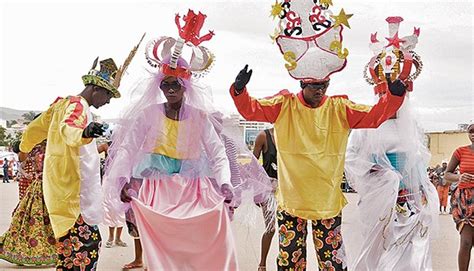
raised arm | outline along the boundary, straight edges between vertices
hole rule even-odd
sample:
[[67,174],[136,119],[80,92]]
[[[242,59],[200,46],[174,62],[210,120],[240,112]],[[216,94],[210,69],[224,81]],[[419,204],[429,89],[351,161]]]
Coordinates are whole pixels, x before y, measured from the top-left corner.
[[257,99],[250,97],[247,91],[246,86],[250,79],[252,72],[252,70],[247,71],[249,65],[246,65],[245,68],[240,71],[234,83],[230,89],[230,93],[239,112],[246,120],[269,122],[274,123],[278,117],[280,112],[285,92],[281,92],[273,97],[261,99]]
[[400,97],[392,95],[388,93],[379,99],[378,103],[372,107],[366,105],[356,104],[350,101],[347,101],[346,106],[346,110],[347,118],[349,126],[353,129],[364,128],[375,128],[379,127],[382,123],[391,117],[395,115],[398,110],[403,102],[404,96]]
[[356,129],[359,128],[377,128],[385,121],[396,114],[403,102],[406,91],[406,86],[398,79],[393,82],[388,81],[388,90],[379,100],[377,104],[372,107],[358,104],[348,101],[346,104],[346,108],[347,118],[350,128]]

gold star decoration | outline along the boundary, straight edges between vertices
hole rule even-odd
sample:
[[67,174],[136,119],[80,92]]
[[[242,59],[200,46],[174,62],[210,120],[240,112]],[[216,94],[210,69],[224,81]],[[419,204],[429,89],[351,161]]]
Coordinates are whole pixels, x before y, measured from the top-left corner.
[[276,29],[275,27],[274,34],[269,36],[271,37],[269,38],[271,38],[273,43],[275,42],[277,38],[281,33],[283,31],[281,26],[279,25]]
[[270,16],[274,19],[278,16],[280,15],[283,10],[283,6],[282,8],[281,3],[278,2],[278,0],[275,0],[275,4],[271,6],[273,7],[272,8]]
[[329,16],[335,20],[334,25],[334,27],[336,27],[342,24],[350,28],[350,26],[347,20],[353,16],[353,14],[346,14],[344,11],[344,9],[341,9],[340,14],[336,16],[333,15]]
[[333,5],[332,0],[320,0],[319,3],[320,1],[320,5],[326,5],[326,7],[330,7],[328,6]]

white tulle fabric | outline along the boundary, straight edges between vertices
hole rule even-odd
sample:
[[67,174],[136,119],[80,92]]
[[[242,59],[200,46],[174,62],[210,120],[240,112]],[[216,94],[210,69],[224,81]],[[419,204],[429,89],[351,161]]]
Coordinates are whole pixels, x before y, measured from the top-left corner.
[[[363,237],[361,248],[354,262],[349,265],[350,270],[431,270],[431,253],[430,240],[437,234],[439,201],[435,188],[428,179],[426,171],[430,157],[429,153],[424,144],[424,135],[418,126],[410,105],[408,97],[398,112],[396,119],[388,120],[376,129],[352,130],[346,156],[346,176],[350,184],[359,194],[358,210]],[[397,202],[401,188],[406,190],[406,203]],[[394,154],[397,159],[398,166],[393,165],[393,158]]]
[[[181,159],[181,165],[178,173],[181,177],[191,179],[210,178],[216,185],[217,192],[223,184],[229,184],[233,189],[234,197],[231,205],[237,205],[242,200],[243,190],[249,192],[243,194],[255,196],[257,202],[268,200],[272,190],[272,185],[270,179],[256,160],[237,136],[235,131],[222,126],[222,114],[214,108],[211,89],[195,80],[182,80],[185,88],[183,104],[179,113],[179,123],[176,148],[178,153],[197,154],[193,159]],[[166,100],[159,87],[164,75],[158,71],[153,71],[146,70],[143,77],[132,87],[132,104],[122,112],[120,121],[115,127],[106,167],[106,172],[104,178],[105,201],[119,214],[131,206],[120,201],[120,191],[132,176],[139,179],[155,179],[166,178],[169,174],[147,166],[147,161],[151,161],[150,155],[160,143],[160,138],[165,138],[168,133],[164,125],[165,117],[164,104]],[[226,147],[230,147],[230,140],[238,156],[228,158]],[[239,172],[236,176],[232,176],[229,165],[235,165]],[[183,66],[187,65],[184,60],[178,59],[178,65]]]
[[[91,143],[80,147],[80,172],[81,176],[80,199],[81,214],[85,222],[91,225],[96,225],[102,223],[104,216],[104,209],[102,208],[103,198],[103,194],[102,187],[100,183],[101,178],[100,175],[100,157],[97,149],[96,140],[94,139]],[[88,115],[88,123],[92,122],[93,118],[92,114],[87,107]]]

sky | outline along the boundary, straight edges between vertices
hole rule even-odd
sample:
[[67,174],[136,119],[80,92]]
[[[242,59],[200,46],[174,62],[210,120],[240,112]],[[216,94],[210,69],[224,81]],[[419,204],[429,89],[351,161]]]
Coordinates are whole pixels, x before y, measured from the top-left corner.
[[[0,2],[0,52],[0,85],[1,93],[0,106],[25,110],[45,110],[56,97],[79,94],[83,88],[81,76],[87,73],[96,57],[104,58],[113,57],[118,64],[122,62],[143,33],[147,33],[144,43],[160,36],[177,37],[177,29],[174,23],[175,13],[185,14],[189,8],[202,12],[208,16],[201,34],[213,29],[216,35],[204,45],[216,55],[216,62],[210,73],[202,81],[211,86],[215,103],[222,110],[228,113],[237,112],[228,92],[229,87],[242,67],[247,63],[254,71],[247,88],[253,97],[263,97],[272,95],[283,89],[298,93],[300,84],[289,76],[284,66],[285,62],[277,47],[269,37],[277,23],[269,15],[274,0],[233,0],[213,1],[209,0],[151,1],[26,1],[17,0]],[[343,71],[333,75],[327,95],[347,94],[356,103],[374,104],[373,91],[363,78],[363,68],[373,55],[368,47],[371,33],[378,32],[379,40],[388,35],[388,28],[385,18],[389,16],[402,16],[404,20],[400,27],[400,36],[413,34],[413,27],[421,27],[419,42],[415,50],[422,58],[424,65],[422,73],[414,83],[414,90],[410,97],[417,110],[421,126],[427,131],[440,131],[456,129],[458,123],[469,123],[474,121],[473,58],[473,4],[470,0],[442,1],[333,0],[332,10],[337,14],[342,7],[348,14],[354,14],[349,20],[351,28],[344,28],[344,46],[349,50],[348,63]],[[122,82],[121,89],[123,98],[113,99],[110,104],[93,111],[105,119],[118,117],[121,109],[130,102],[129,90],[145,64],[142,45]]]

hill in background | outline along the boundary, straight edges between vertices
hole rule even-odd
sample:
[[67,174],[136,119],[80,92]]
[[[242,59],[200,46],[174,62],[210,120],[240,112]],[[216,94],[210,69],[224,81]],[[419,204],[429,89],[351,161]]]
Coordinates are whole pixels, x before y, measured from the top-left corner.
[[20,110],[3,107],[0,107],[0,119],[5,120],[15,120],[22,119],[22,115],[31,111],[36,112],[34,113],[39,113],[42,111],[34,110]]

